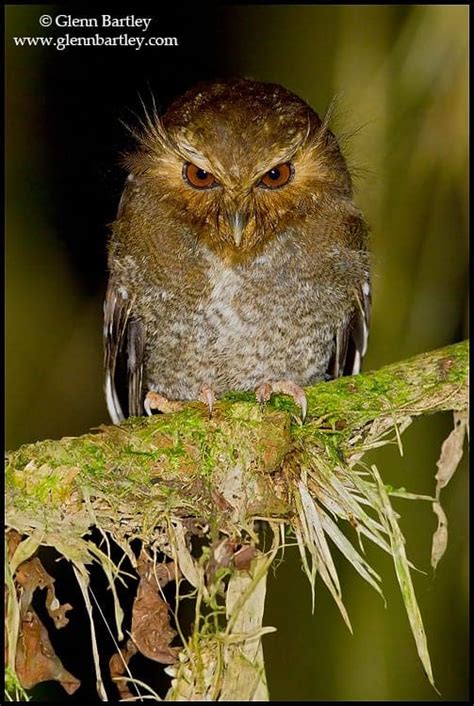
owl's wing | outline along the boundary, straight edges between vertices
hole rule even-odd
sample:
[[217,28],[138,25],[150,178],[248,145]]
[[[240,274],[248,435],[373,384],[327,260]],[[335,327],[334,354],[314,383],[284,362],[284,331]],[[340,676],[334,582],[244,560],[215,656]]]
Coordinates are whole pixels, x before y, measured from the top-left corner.
[[338,331],[335,338],[335,351],[329,365],[328,374],[333,378],[348,375],[354,375],[360,372],[362,361],[366,353],[370,322],[371,298],[370,283],[367,279],[356,291],[356,306],[349,318]]
[[[110,281],[107,290],[104,306],[104,341],[105,393],[108,412],[114,424],[118,423],[128,416],[138,416],[143,414],[143,366],[145,342],[145,331],[143,323],[138,319],[131,316],[132,303],[125,289]],[[124,413],[119,397],[120,375],[126,379],[128,406],[127,414]]]

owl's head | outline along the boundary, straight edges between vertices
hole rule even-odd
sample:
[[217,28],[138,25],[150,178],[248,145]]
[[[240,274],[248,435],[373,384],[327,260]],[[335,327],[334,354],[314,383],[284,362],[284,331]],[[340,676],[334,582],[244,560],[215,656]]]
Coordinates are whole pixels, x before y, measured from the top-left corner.
[[325,122],[302,100],[279,85],[242,79],[197,85],[174,102],[161,119],[154,115],[139,138],[140,146],[137,152],[127,157],[126,163],[135,177],[145,180],[153,195],[194,231],[195,235],[215,251],[231,260],[240,261],[263,248],[268,240],[315,217],[331,200],[351,197],[350,175],[335,138]]

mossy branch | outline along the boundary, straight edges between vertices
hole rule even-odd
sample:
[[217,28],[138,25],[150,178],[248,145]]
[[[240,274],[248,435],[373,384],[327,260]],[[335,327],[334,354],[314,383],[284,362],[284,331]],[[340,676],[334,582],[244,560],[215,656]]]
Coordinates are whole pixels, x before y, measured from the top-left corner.
[[[184,642],[168,698],[262,699],[266,694],[261,644],[265,573],[282,540],[281,527],[288,526],[296,535],[305,569],[313,585],[317,571],[337,601],[346,622],[350,625],[326,539],[327,534],[361,574],[380,592],[379,577],[339,530],[337,519],[347,519],[358,532],[392,554],[420,657],[431,682],[432,676],[421,619],[415,600],[401,534],[376,467],[359,472],[365,451],[395,440],[400,443],[400,435],[415,416],[446,410],[462,413],[467,408],[468,344],[464,342],[353,377],[317,384],[307,389],[308,415],[304,426],[290,398],[276,397],[263,408],[247,393],[230,393],[216,404],[211,420],[201,402],[190,403],[177,413],[130,419],[119,426],[104,426],[84,436],[29,444],[6,455],[7,527],[23,536],[10,552],[10,577],[42,545],[50,545],[72,562],[87,594],[87,563],[100,561],[112,584],[121,572],[86,537],[92,525],[110,534],[137,567],[130,543],[135,537],[175,562],[177,586],[184,576],[195,589],[196,599],[226,614],[227,630],[218,628],[219,621],[197,620],[194,635]],[[16,645],[21,628],[21,614],[9,583],[9,644]],[[274,541],[269,554],[260,548],[254,520],[266,519],[273,530]],[[201,557],[191,556],[189,537],[198,531],[210,540]],[[243,608],[233,587],[249,598]],[[233,687],[227,673],[244,675]],[[377,520],[358,501],[365,497]],[[10,670],[15,669],[15,650],[10,650]],[[239,564],[238,553],[247,547],[247,558]],[[117,609],[117,634],[121,635],[121,616]]]

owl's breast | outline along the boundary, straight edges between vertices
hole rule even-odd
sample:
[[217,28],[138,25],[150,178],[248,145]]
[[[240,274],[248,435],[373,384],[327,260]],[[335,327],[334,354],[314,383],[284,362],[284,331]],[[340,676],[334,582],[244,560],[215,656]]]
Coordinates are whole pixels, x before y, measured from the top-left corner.
[[[233,389],[251,390],[261,383],[271,380],[291,379],[298,384],[305,385],[324,376],[332,351],[335,331],[346,315],[350,304],[346,295],[335,299],[315,272],[292,261],[263,255],[255,259],[250,266],[230,267],[210,253],[207,257],[207,285],[199,298],[186,300],[186,287],[184,282],[182,300],[177,292],[171,301],[162,295],[155,326],[149,327],[146,379],[149,386],[174,399],[196,398],[203,383],[211,384],[218,394]],[[166,304],[167,314],[162,316]]]

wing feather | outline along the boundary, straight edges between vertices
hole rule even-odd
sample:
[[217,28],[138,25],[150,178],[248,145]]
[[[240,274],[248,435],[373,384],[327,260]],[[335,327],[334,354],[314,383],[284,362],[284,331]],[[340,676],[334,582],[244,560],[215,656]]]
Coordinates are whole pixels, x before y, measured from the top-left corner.
[[336,333],[334,353],[328,368],[328,375],[334,378],[347,375],[354,375],[360,372],[363,359],[366,354],[370,323],[371,297],[370,283],[367,279],[355,292],[355,298],[356,306],[344,323]]
[[142,322],[138,319],[131,319],[128,325],[127,365],[128,371],[128,386],[129,414],[133,416],[140,416],[144,411],[142,398],[143,384],[143,365],[145,345],[145,330]]
[[[130,415],[139,415],[143,413],[142,395],[143,377],[143,362],[145,339],[144,326],[140,320],[131,318],[132,303],[125,288],[117,285],[111,280],[108,286],[104,303],[104,355],[105,377],[105,394],[108,411],[113,423],[118,423]],[[124,413],[118,392],[118,377],[121,365],[121,360],[125,354],[126,360],[126,375],[128,383],[128,410]]]

